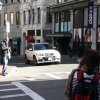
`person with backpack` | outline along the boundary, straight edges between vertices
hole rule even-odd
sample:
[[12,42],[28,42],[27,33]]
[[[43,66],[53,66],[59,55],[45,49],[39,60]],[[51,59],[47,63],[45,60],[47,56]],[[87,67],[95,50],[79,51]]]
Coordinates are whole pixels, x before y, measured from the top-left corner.
[[70,73],[66,86],[67,84],[67,90],[66,88],[65,94],[67,98],[67,100],[100,100],[100,79],[99,70],[100,56],[100,52],[90,49],[86,51],[83,57],[83,58],[80,62],[78,68],[72,70],[72,72]]

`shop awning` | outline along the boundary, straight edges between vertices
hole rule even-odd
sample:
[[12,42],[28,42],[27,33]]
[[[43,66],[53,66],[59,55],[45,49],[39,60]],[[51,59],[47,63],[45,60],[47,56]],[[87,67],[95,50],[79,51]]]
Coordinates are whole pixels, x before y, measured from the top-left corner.
[[47,34],[44,36],[49,37],[72,37],[72,34],[70,33],[66,33],[68,34]]
[[16,41],[21,41],[21,38],[19,37],[15,37],[11,40]]
[[24,38],[28,41],[33,41],[34,40],[34,36],[27,36]]

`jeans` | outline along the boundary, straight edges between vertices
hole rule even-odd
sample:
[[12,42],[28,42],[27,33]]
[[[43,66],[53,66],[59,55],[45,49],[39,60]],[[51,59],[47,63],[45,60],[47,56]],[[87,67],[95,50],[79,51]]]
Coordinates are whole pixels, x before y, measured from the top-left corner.
[[2,74],[6,74],[6,71],[8,63],[8,57],[2,57],[3,59],[3,65]]

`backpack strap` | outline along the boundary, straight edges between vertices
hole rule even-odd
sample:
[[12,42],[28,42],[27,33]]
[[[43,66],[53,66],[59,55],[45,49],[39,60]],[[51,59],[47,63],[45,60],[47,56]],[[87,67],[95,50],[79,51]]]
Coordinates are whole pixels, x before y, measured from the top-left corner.
[[80,70],[77,72],[78,82],[79,82],[84,78],[83,73],[84,72]]
[[100,77],[100,75],[99,74],[95,74],[93,78],[93,82],[96,84],[98,84]]

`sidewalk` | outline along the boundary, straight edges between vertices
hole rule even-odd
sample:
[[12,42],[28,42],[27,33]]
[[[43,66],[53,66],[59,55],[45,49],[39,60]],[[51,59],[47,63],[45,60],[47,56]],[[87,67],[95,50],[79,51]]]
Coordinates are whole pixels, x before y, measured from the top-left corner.
[[11,75],[9,74],[14,73],[17,69],[17,67],[15,66],[10,66],[8,65],[6,72],[9,73],[5,76],[2,76],[2,67],[4,66],[0,64],[0,80],[5,77]]

